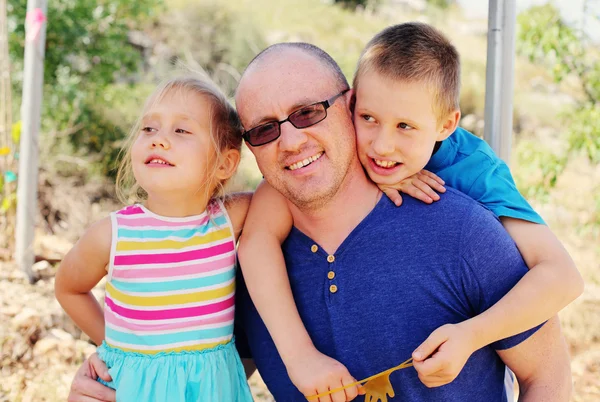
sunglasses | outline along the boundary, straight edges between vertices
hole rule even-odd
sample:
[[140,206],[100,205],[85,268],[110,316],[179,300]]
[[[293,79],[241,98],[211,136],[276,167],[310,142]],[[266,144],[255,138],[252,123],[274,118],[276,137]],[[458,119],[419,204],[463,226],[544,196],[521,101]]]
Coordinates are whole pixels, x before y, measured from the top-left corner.
[[300,129],[306,128],[314,125],[324,120],[327,116],[327,109],[332,106],[337,99],[350,90],[346,89],[329,99],[305,106],[293,112],[285,120],[269,122],[258,126],[246,131],[242,135],[244,139],[253,147],[264,145],[273,141],[279,138],[281,134],[280,126],[284,123],[289,121],[295,128]]

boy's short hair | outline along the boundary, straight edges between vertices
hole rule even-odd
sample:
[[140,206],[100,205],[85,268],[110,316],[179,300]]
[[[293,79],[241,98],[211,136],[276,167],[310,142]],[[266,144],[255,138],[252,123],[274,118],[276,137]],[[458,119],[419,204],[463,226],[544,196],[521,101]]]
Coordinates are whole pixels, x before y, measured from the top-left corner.
[[460,76],[460,61],[458,52],[446,37],[436,29],[426,23],[410,22],[388,27],[379,33],[367,44],[360,57],[352,86],[357,90],[361,76],[367,72],[373,71],[393,80],[413,82],[422,81],[430,85],[434,95],[434,111],[439,118],[459,108]]

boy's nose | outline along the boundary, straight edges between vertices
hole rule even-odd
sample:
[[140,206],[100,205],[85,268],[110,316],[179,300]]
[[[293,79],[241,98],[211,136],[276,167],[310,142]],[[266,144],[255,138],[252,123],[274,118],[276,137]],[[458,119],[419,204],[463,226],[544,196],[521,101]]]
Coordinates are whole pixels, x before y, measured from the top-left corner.
[[281,125],[280,128],[281,132],[279,146],[282,151],[293,152],[298,152],[306,142],[307,142],[308,138],[305,132],[301,129],[296,129],[291,123],[287,122]]
[[373,141],[372,144],[373,151],[379,155],[384,156],[391,155],[394,151],[395,145],[392,139],[387,133],[381,132],[383,133],[379,133]]

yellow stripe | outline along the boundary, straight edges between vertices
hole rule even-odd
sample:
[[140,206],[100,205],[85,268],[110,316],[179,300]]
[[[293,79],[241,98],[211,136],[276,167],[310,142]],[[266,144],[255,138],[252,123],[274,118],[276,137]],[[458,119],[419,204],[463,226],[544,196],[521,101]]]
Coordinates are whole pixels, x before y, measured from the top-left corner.
[[105,341],[107,345],[113,348],[121,350],[127,352],[132,352],[145,354],[152,355],[163,352],[172,352],[191,351],[211,349],[217,346],[222,345],[228,344],[231,340],[226,340],[220,342],[194,345],[172,348],[157,350],[143,350],[124,348],[119,346],[113,345]]
[[109,282],[106,285],[106,290],[112,299],[126,305],[137,306],[164,306],[177,305],[213,300],[231,294],[235,288],[235,281],[225,287],[211,290],[192,293],[163,296],[134,296],[128,295],[118,290]]
[[202,236],[194,236],[185,241],[173,240],[164,240],[144,242],[138,241],[118,241],[116,249],[118,251],[155,250],[158,251],[166,249],[180,249],[205,244],[224,239],[232,235],[229,228],[225,228]]

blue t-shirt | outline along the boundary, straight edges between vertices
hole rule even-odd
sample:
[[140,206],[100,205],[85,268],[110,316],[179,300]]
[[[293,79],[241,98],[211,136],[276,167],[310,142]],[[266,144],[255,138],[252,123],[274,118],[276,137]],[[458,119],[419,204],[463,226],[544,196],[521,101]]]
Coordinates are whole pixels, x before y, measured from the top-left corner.
[[440,147],[430,160],[425,169],[435,173],[445,181],[447,185],[461,191],[490,209],[498,217],[505,216],[529,221],[540,224],[545,224],[543,220],[533,209],[517,189],[509,169],[505,162],[501,160],[484,140],[459,127],[452,135],[442,142]]
[[[458,323],[482,313],[503,297],[528,270],[514,243],[493,214],[460,192],[450,189],[436,204],[428,205],[407,196],[401,209],[397,207],[384,195],[371,213],[350,233],[333,256],[328,256],[326,252],[295,227],[282,246],[293,293],[300,315],[317,349],[343,363],[355,378],[362,379],[399,364],[409,358],[414,350],[437,328],[448,323]],[[495,351],[516,346],[536,331],[540,327],[482,348],[470,357],[461,373],[452,383],[442,387],[429,389],[421,383],[413,367],[393,373],[390,377],[396,393],[395,401],[506,401],[504,382],[505,366]],[[242,345],[247,341],[253,358],[262,377],[277,401],[306,401],[291,382],[269,334],[240,279],[238,287],[237,326],[244,329],[247,340],[238,331],[238,341],[242,357],[249,357]]]

